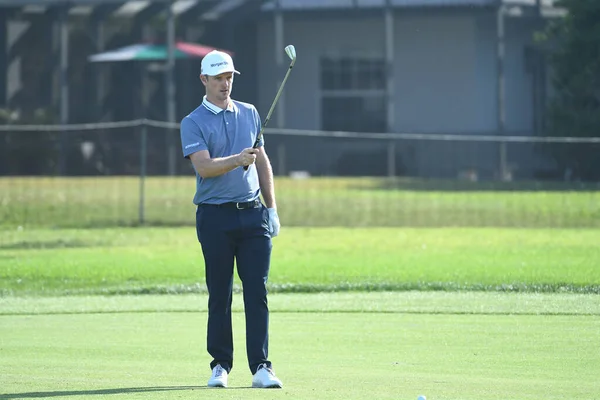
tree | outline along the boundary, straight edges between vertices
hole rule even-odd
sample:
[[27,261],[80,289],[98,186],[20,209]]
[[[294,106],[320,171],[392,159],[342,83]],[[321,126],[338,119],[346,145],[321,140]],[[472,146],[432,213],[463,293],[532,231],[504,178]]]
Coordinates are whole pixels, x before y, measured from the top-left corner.
[[[32,131],[0,131],[0,175],[25,175],[50,174],[54,172],[56,155],[53,145],[56,141],[57,133],[31,130]],[[29,116],[14,110],[0,108],[0,125],[50,125],[56,123],[53,110],[40,108],[33,111]]]
[[[557,5],[567,10],[567,15],[552,22],[544,33],[542,40],[551,45],[549,58],[554,94],[548,105],[547,134],[554,136],[581,137],[600,137],[600,0],[560,0]],[[575,178],[587,181],[600,179],[600,144],[555,144],[547,147],[562,171],[570,171]]]

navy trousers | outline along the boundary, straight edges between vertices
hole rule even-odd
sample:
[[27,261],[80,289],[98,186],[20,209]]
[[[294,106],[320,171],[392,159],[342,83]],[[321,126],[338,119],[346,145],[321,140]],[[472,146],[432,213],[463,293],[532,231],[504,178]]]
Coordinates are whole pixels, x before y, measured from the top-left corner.
[[260,364],[272,365],[268,359],[268,342],[269,312],[267,302],[267,283],[272,245],[268,227],[268,212],[265,206],[259,203],[257,207],[239,209],[234,205],[201,205],[197,207],[196,220],[197,235],[204,255],[206,283],[209,295],[208,306],[207,349],[213,360],[210,365],[212,370],[218,363],[229,372],[233,366],[233,339],[231,310],[234,262],[242,284],[245,315],[247,356],[250,369],[253,375]]

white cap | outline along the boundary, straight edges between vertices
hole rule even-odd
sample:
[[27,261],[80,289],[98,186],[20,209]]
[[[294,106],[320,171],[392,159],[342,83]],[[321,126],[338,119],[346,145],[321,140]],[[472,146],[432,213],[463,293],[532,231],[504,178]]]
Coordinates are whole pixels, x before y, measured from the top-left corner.
[[213,50],[206,55],[202,60],[201,65],[201,74],[204,75],[215,76],[224,73],[228,72],[232,72],[240,74],[234,67],[233,61],[230,55],[226,53],[221,51]]

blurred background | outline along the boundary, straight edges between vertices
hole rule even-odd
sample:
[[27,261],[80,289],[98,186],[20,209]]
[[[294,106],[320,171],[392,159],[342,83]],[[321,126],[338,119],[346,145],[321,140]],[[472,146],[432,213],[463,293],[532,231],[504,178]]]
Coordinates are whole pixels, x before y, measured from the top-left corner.
[[[4,226],[192,224],[193,169],[181,155],[178,122],[201,103],[204,89],[198,78],[202,56],[215,47],[230,52],[241,75],[236,78],[232,98],[255,104],[264,119],[289,63],[283,49],[288,43],[296,46],[298,59],[266,132],[266,146],[282,191],[280,205],[289,225],[356,225],[354,219],[323,217],[335,212],[320,212],[309,222],[313,208],[325,210],[323,197],[329,192],[332,204],[379,212],[363,219],[361,225],[485,225],[599,226],[600,213],[596,201],[600,171],[599,1],[590,0],[238,0],[0,0],[0,215]],[[488,207],[479,195],[496,192],[552,192],[554,205],[536,207],[497,198]],[[422,194],[430,192],[461,192],[459,200],[435,197],[431,206],[423,207]],[[559,212],[548,212],[555,209],[581,213],[577,222]],[[571,192],[578,192],[577,205],[571,204]],[[41,199],[49,214],[38,213]],[[413,199],[398,199],[415,192]],[[440,204],[451,202],[451,211]],[[406,217],[395,218],[399,209]]]

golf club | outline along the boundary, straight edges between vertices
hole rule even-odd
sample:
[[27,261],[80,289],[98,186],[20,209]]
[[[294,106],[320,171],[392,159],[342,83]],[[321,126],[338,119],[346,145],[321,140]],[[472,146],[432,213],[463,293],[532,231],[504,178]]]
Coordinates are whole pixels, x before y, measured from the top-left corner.
[[[262,125],[260,130],[254,143],[253,148],[257,148],[260,141],[262,137],[264,130],[268,123],[270,119],[271,115],[280,96],[283,90],[284,86],[295,63],[296,59],[296,53],[294,45],[289,45],[284,48],[285,52],[291,60],[291,62],[283,80],[280,86],[274,99],[267,115]],[[248,166],[244,166],[244,170],[248,170]]]

